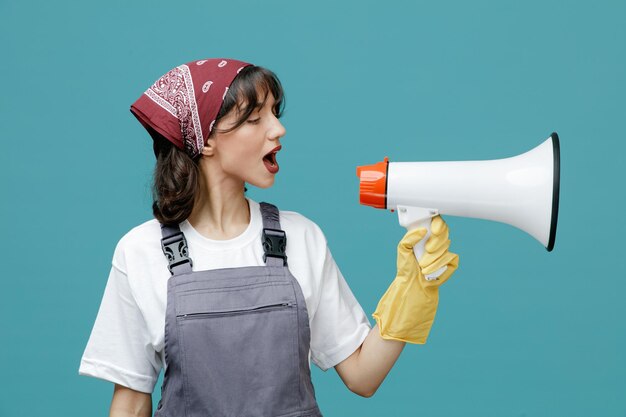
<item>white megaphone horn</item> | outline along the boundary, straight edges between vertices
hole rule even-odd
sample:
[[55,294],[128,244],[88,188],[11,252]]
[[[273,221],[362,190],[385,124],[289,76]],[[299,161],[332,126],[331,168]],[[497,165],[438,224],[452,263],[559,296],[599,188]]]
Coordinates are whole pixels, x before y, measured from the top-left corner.
[[528,233],[544,245],[548,251],[552,251],[555,242],[559,201],[560,165],[560,147],[558,135],[555,131],[542,144],[522,154],[504,159],[471,161],[411,162],[389,162],[387,157],[377,164],[357,167],[357,175],[360,180],[360,204],[398,211],[400,225],[410,230],[417,227],[426,227],[429,233],[414,248],[417,259],[421,257],[425,242],[430,234],[430,220],[438,214],[477,218],[507,223]]

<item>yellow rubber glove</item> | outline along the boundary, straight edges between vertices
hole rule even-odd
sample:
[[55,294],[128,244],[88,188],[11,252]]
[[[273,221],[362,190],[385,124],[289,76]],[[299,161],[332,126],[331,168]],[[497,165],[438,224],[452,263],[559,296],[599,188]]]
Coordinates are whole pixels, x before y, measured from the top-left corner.
[[[379,302],[376,310],[372,315],[376,321],[382,338],[402,341],[410,343],[421,344],[425,343],[433,323],[438,305],[438,289],[440,285],[447,281],[458,267],[458,255],[448,251],[450,244],[448,226],[439,214],[432,219],[431,228],[431,235],[426,243],[424,253],[418,262],[413,251],[413,246],[428,234],[426,228],[418,228],[407,232],[398,245],[397,266],[397,275]],[[428,281],[423,277],[445,266],[446,270],[434,280]]]

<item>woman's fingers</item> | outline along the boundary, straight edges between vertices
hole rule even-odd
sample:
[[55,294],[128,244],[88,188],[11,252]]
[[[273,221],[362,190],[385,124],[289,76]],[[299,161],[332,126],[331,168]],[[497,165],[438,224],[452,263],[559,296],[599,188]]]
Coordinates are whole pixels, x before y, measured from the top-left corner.
[[446,227],[445,221],[443,219],[440,215],[436,215],[438,216],[433,217],[431,223],[431,232],[436,235],[438,235],[442,233],[444,227]]
[[449,248],[451,242],[448,238],[448,240],[438,248],[435,252],[431,252],[425,251],[421,258],[419,260],[420,267],[424,268],[434,262],[444,254]]
[[421,269],[424,275],[428,275],[436,271],[440,268],[445,265],[449,268],[456,268],[458,264],[458,255],[454,253],[450,252],[446,252],[441,258]]
[[439,234],[432,233],[426,243],[425,248],[428,252],[436,252],[448,239],[449,235],[449,231],[448,226],[444,224],[445,228],[444,226],[442,230],[441,229]]
[[422,227],[408,231],[404,236],[400,242],[398,246],[398,250],[402,250],[408,252],[412,252],[413,248],[427,233],[427,229]]
[[458,268],[459,258],[457,254],[449,252],[450,258],[447,264],[447,269],[435,280],[430,281],[426,280],[421,281],[424,288],[428,288],[432,286],[437,287],[441,285],[447,281]]

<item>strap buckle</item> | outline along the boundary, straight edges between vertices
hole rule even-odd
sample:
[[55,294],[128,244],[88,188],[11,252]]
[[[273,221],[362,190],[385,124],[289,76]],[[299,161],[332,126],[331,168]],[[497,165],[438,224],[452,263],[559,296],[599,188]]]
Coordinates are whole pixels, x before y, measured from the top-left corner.
[[268,255],[269,256],[283,259],[283,265],[287,265],[286,244],[286,233],[282,230],[268,228],[264,228],[262,235],[264,253],[263,260],[265,263]]
[[193,265],[191,258],[189,258],[188,253],[187,243],[183,233],[180,231],[166,238],[161,238],[161,244],[163,252],[169,261],[168,268],[172,275],[174,273],[173,268],[184,263],[189,262],[189,266],[192,267]]

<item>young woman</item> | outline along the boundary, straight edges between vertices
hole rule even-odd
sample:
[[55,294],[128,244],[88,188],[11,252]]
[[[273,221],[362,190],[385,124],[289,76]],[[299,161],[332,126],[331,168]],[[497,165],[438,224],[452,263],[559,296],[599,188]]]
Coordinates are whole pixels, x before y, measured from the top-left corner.
[[[449,252],[448,228],[440,216],[433,219],[424,257],[417,262],[411,248],[429,232],[423,228],[408,232],[398,246],[398,273],[373,315],[377,323],[373,329],[334,261],[322,231],[315,223],[297,212],[279,210],[269,203],[257,203],[245,195],[245,182],[264,189],[272,186],[279,169],[278,156],[286,130],[279,120],[284,103],[283,89],[274,72],[234,59],[204,59],[180,65],[161,77],[131,106],[131,111],[152,136],[156,161],[153,192],[153,219],[135,227],[121,238],[114,251],[112,266],[100,308],[80,364],[79,373],[108,380],[115,384],[110,416],[151,416],[151,395],[162,366],[165,370],[160,401],[154,416],[252,416],[275,417],[321,416],[310,377],[310,361],[325,371],[333,366],[350,391],[366,397],[373,395],[407,343],[425,343],[439,301],[437,289],[458,268],[458,255]],[[426,280],[423,275],[441,271],[437,279]]]

